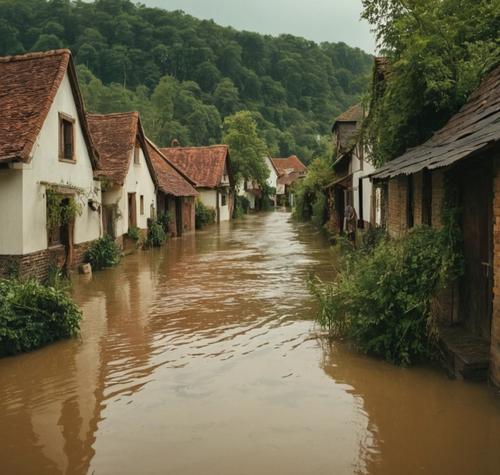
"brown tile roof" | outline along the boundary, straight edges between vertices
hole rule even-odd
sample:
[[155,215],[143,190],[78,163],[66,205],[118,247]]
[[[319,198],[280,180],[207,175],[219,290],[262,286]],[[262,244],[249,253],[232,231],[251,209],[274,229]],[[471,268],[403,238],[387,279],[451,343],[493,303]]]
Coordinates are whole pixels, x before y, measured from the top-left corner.
[[175,196],[197,196],[198,192],[193,187],[191,182],[178,171],[176,167],[172,165],[154,144],[148,139],[146,139],[147,146],[152,165],[155,172],[158,184],[158,187],[163,193]]
[[226,160],[229,156],[228,145],[215,145],[204,147],[179,147],[161,148],[160,150],[165,157],[193,181],[197,187],[214,188],[219,185],[223,177]]
[[82,129],[92,162],[95,168],[98,162],[98,155],[92,143],[85,117],[83,102],[78,85],[76,73],[70,51],[66,49],[14,56],[0,57],[0,162],[19,161],[28,162],[33,146],[41,130],[66,71],[70,81]]
[[300,160],[296,155],[292,155],[287,158],[271,158],[272,163],[277,171],[279,176],[285,175],[289,173],[288,171],[291,170],[292,172],[305,173],[306,167]]
[[138,112],[125,112],[102,115],[98,114],[87,114],[87,118],[93,140],[99,153],[100,159],[100,169],[96,176],[102,178],[106,178],[115,183],[120,185],[124,184],[133,155],[132,151],[137,140],[140,141],[153,181],[155,181],[154,171],[148,153],[146,145],[146,141]]
[[304,178],[304,174],[302,173],[297,172],[293,172],[287,175],[283,175],[278,178],[277,183],[281,185],[290,185],[294,183],[300,179]]
[[450,165],[460,160],[482,152],[500,141],[500,65],[484,78],[479,88],[474,91],[467,102],[456,115],[454,115],[444,127],[435,133],[433,137],[423,144],[408,151],[398,158],[388,163],[376,171],[372,176],[377,179],[389,178],[404,174],[408,175],[427,169],[431,170]]

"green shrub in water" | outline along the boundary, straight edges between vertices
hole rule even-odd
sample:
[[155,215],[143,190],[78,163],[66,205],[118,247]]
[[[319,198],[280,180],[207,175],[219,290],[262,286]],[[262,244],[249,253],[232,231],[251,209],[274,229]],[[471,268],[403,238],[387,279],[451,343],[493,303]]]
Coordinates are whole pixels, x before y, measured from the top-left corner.
[[198,198],[195,205],[195,225],[196,229],[201,229],[206,225],[215,223],[216,214],[215,209],[206,207]]
[[235,203],[234,207],[233,216],[234,219],[238,219],[242,217],[247,214],[250,208],[250,202],[248,198],[246,196],[236,195],[235,198]]
[[157,219],[158,223],[162,226],[165,232],[169,232],[168,231],[169,224],[173,221],[172,215],[170,212],[166,212],[159,215]]
[[121,258],[121,253],[120,249],[112,237],[108,235],[98,239],[92,243],[86,253],[85,258],[91,265],[93,270],[99,270],[117,265]]
[[137,242],[139,241],[141,237],[139,228],[137,226],[133,226],[128,229],[127,236],[131,239]]
[[165,242],[167,238],[163,225],[159,222],[155,220],[156,221],[152,221],[148,229],[148,233],[145,245],[148,247],[161,247]]
[[81,318],[81,312],[78,307],[64,291],[53,287],[45,286],[35,281],[4,280],[0,282],[0,356],[11,355],[32,350],[52,342],[63,339],[77,336],[79,332],[79,325]]
[[391,362],[404,365],[429,358],[432,354],[436,333],[431,314],[431,301],[448,282],[449,278],[460,274],[455,264],[461,260],[454,258],[455,263],[450,266],[449,242],[444,231],[424,227],[414,229],[404,239],[392,240],[381,238],[374,240],[373,247],[349,251],[334,283],[324,283],[315,278],[309,281],[310,290],[319,302],[318,320],[321,325],[328,327],[334,336],[346,336],[352,339],[362,351],[380,356]]

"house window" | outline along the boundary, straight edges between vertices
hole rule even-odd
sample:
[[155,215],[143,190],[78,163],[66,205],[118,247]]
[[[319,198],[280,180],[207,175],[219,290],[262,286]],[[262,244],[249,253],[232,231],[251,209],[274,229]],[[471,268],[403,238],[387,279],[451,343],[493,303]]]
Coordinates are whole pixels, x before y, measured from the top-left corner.
[[143,215],[144,215],[144,197],[142,194],[140,197],[140,214]]
[[423,174],[422,185],[422,224],[430,226],[432,225],[432,173],[428,170],[424,170]]
[[224,192],[221,196],[221,206],[226,206],[227,204],[227,197],[225,193]]
[[140,163],[140,146],[137,144],[136,143],[134,150],[134,163],[135,165],[139,165]]
[[74,131],[74,126],[75,120],[70,116],[59,112],[59,158],[62,160],[75,161]]
[[413,228],[414,224],[414,193],[413,176],[411,175],[407,177],[407,229]]

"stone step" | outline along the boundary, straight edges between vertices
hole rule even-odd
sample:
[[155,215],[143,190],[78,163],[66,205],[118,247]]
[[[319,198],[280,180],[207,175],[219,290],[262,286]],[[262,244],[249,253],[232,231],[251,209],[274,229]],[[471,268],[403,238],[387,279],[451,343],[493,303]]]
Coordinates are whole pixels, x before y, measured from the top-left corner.
[[456,378],[474,381],[487,381],[489,374],[490,350],[490,343],[488,339],[483,338],[473,335],[463,327],[459,326],[453,326],[451,327],[442,327],[439,331],[439,337],[440,347],[443,352],[445,366],[450,375]]

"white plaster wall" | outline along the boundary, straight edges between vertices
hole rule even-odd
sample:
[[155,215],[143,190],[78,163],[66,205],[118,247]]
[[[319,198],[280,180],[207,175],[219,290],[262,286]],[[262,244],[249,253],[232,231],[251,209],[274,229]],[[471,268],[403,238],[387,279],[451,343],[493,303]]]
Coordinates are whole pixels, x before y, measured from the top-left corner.
[[[152,207],[156,213],[156,192],[154,183],[149,171],[142,148],[141,147],[139,164],[135,164],[133,158],[133,148],[130,153],[130,162],[128,172],[123,186],[115,186],[107,190],[103,194],[103,203],[106,205],[117,204],[120,216],[116,223],[116,237],[119,237],[127,233],[129,228],[128,209],[128,193],[135,193],[137,218],[137,226],[142,229],[147,229],[147,220],[152,217]],[[140,214],[140,195],[144,196],[144,215]]]
[[[101,200],[100,184],[93,181],[93,172],[88,152],[80,124],[69,80],[66,74],[61,84],[39,135],[33,148],[31,163],[23,165],[22,191],[23,195],[22,216],[23,225],[22,240],[22,254],[47,249],[46,211],[45,187],[39,182],[47,182],[56,184],[77,186],[83,190],[83,194],[78,196],[82,205],[82,214],[75,219],[74,240],[75,244],[91,241],[98,238],[101,234],[101,223],[100,212],[91,210],[88,204],[88,199]],[[76,163],[61,162],[58,157],[59,151],[59,112],[64,112],[75,119],[75,149]]]
[[265,157],[265,162],[269,170],[270,174],[267,180],[267,182],[269,186],[274,188],[278,188],[277,182],[278,176],[273,165],[272,165],[271,161],[269,157]]
[[[360,161],[357,155],[353,154],[352,162],[353,180],[354,205],[358,219],[360,215],[359,185],[359,179],[367,176],[375,171],[373,165],[365,160],[363,162],[363,168],[360,167]],[[363,178],[363,220],[366,222],[370,222],[371,216],[372,197],[373,187],[369,178]]]
[[22,239],[23,227],[23,219],[22,170],[0,169],[0,203],[3,203],[0,207],[0,221],[2,224],[0,227],[0,255],[20,255],[23,251],[23,243]]
[[215,209],[216,209],[217,205],[217,194],[216,190],[212,189],[199,189],[197,190],[200,194],[201,195],[199,197],[203,204],[208,207]]

